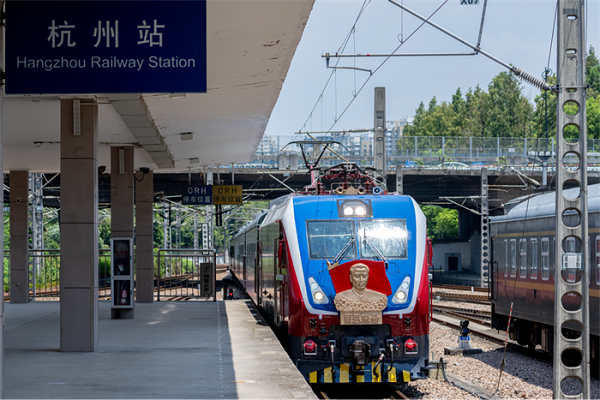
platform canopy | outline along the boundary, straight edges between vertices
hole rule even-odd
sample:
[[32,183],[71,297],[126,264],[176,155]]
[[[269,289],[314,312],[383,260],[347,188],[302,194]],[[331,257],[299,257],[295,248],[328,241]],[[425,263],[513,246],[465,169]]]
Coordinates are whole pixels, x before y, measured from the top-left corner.
[[110,167],[110,146],[135,145],[135,168],[146,167],[158,172],[178,172],[197,171],[206,166],[227,165],[251,160],[263,135],[315,0],[286,0],[270,1],[248,0],[208,0],[207,9],[207,93],[184,93],[53,95],[9,95],[5,97],[3,127],[4,171],[25,169],[31,172],[60,172],[60,131],[59,110],[61,98],[95,98],[99,104],[99,165]]

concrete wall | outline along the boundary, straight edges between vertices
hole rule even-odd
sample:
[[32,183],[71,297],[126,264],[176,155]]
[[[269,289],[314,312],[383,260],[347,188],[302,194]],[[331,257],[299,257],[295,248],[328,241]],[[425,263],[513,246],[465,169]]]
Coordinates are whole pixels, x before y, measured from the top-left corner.
[[[436,270],[442,269],[444,271],[448,271],[448,266],[447,261],[448,255],[459,255],[460,261],[459,270],[469,270],[476,271],[477,264],[474,263],[473,250],[473,240],[465,240],[463,241],[433,242],[433,265]],[[478,241],[476,244],[477,249],[479,249]]]

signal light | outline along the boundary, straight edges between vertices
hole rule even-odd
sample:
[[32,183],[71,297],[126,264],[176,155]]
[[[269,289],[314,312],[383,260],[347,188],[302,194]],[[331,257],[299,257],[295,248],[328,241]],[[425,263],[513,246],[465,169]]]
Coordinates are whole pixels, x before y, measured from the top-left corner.
[[405,346],[405,353],[408,354],[414,354],[418,353],[417,344],[413,339],[409,338],[409,340],[408,338],[404,344]]
[[304,344],[304,353],[307,354],[316,355],[317,351],[317,345],[313,340],[309,339]]
[[460,329],[461,335],[462,336],[468,336],[470,332],[470,329],[468,329],[469,321],[467,320],[462,320],[461,322],[460,320],[461,331]]

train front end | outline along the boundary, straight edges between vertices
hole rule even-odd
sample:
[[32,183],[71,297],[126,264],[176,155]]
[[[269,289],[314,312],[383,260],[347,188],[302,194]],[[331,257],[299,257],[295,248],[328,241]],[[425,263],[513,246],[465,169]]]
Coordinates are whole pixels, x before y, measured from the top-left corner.
[[426,234],[426,219],[417,204],[409,196],[389,195],[324,196],[294,196],[281,221],[287,245],[288,273],[291,285],[287,301],[288,351],[309,383],[401,383],[427,378],[429,345],[430,295],[428,272],[431,250]]

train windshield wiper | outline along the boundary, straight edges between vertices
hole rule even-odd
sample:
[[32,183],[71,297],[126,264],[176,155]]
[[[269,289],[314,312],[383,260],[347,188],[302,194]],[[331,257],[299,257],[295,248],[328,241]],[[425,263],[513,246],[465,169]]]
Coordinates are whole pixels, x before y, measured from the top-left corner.
[[381,252],[368,238],[366,234],[366,228],[363,228],[363,242],[365,245],[365,247],[369,247],[382,261],[384,261],[386,269],[388,266],[388,262]]
[[349,240],[346,244],[335,257],[331,264],[334,264],[342,260],[345,255],[354,245],[355,238],[352,234]]

